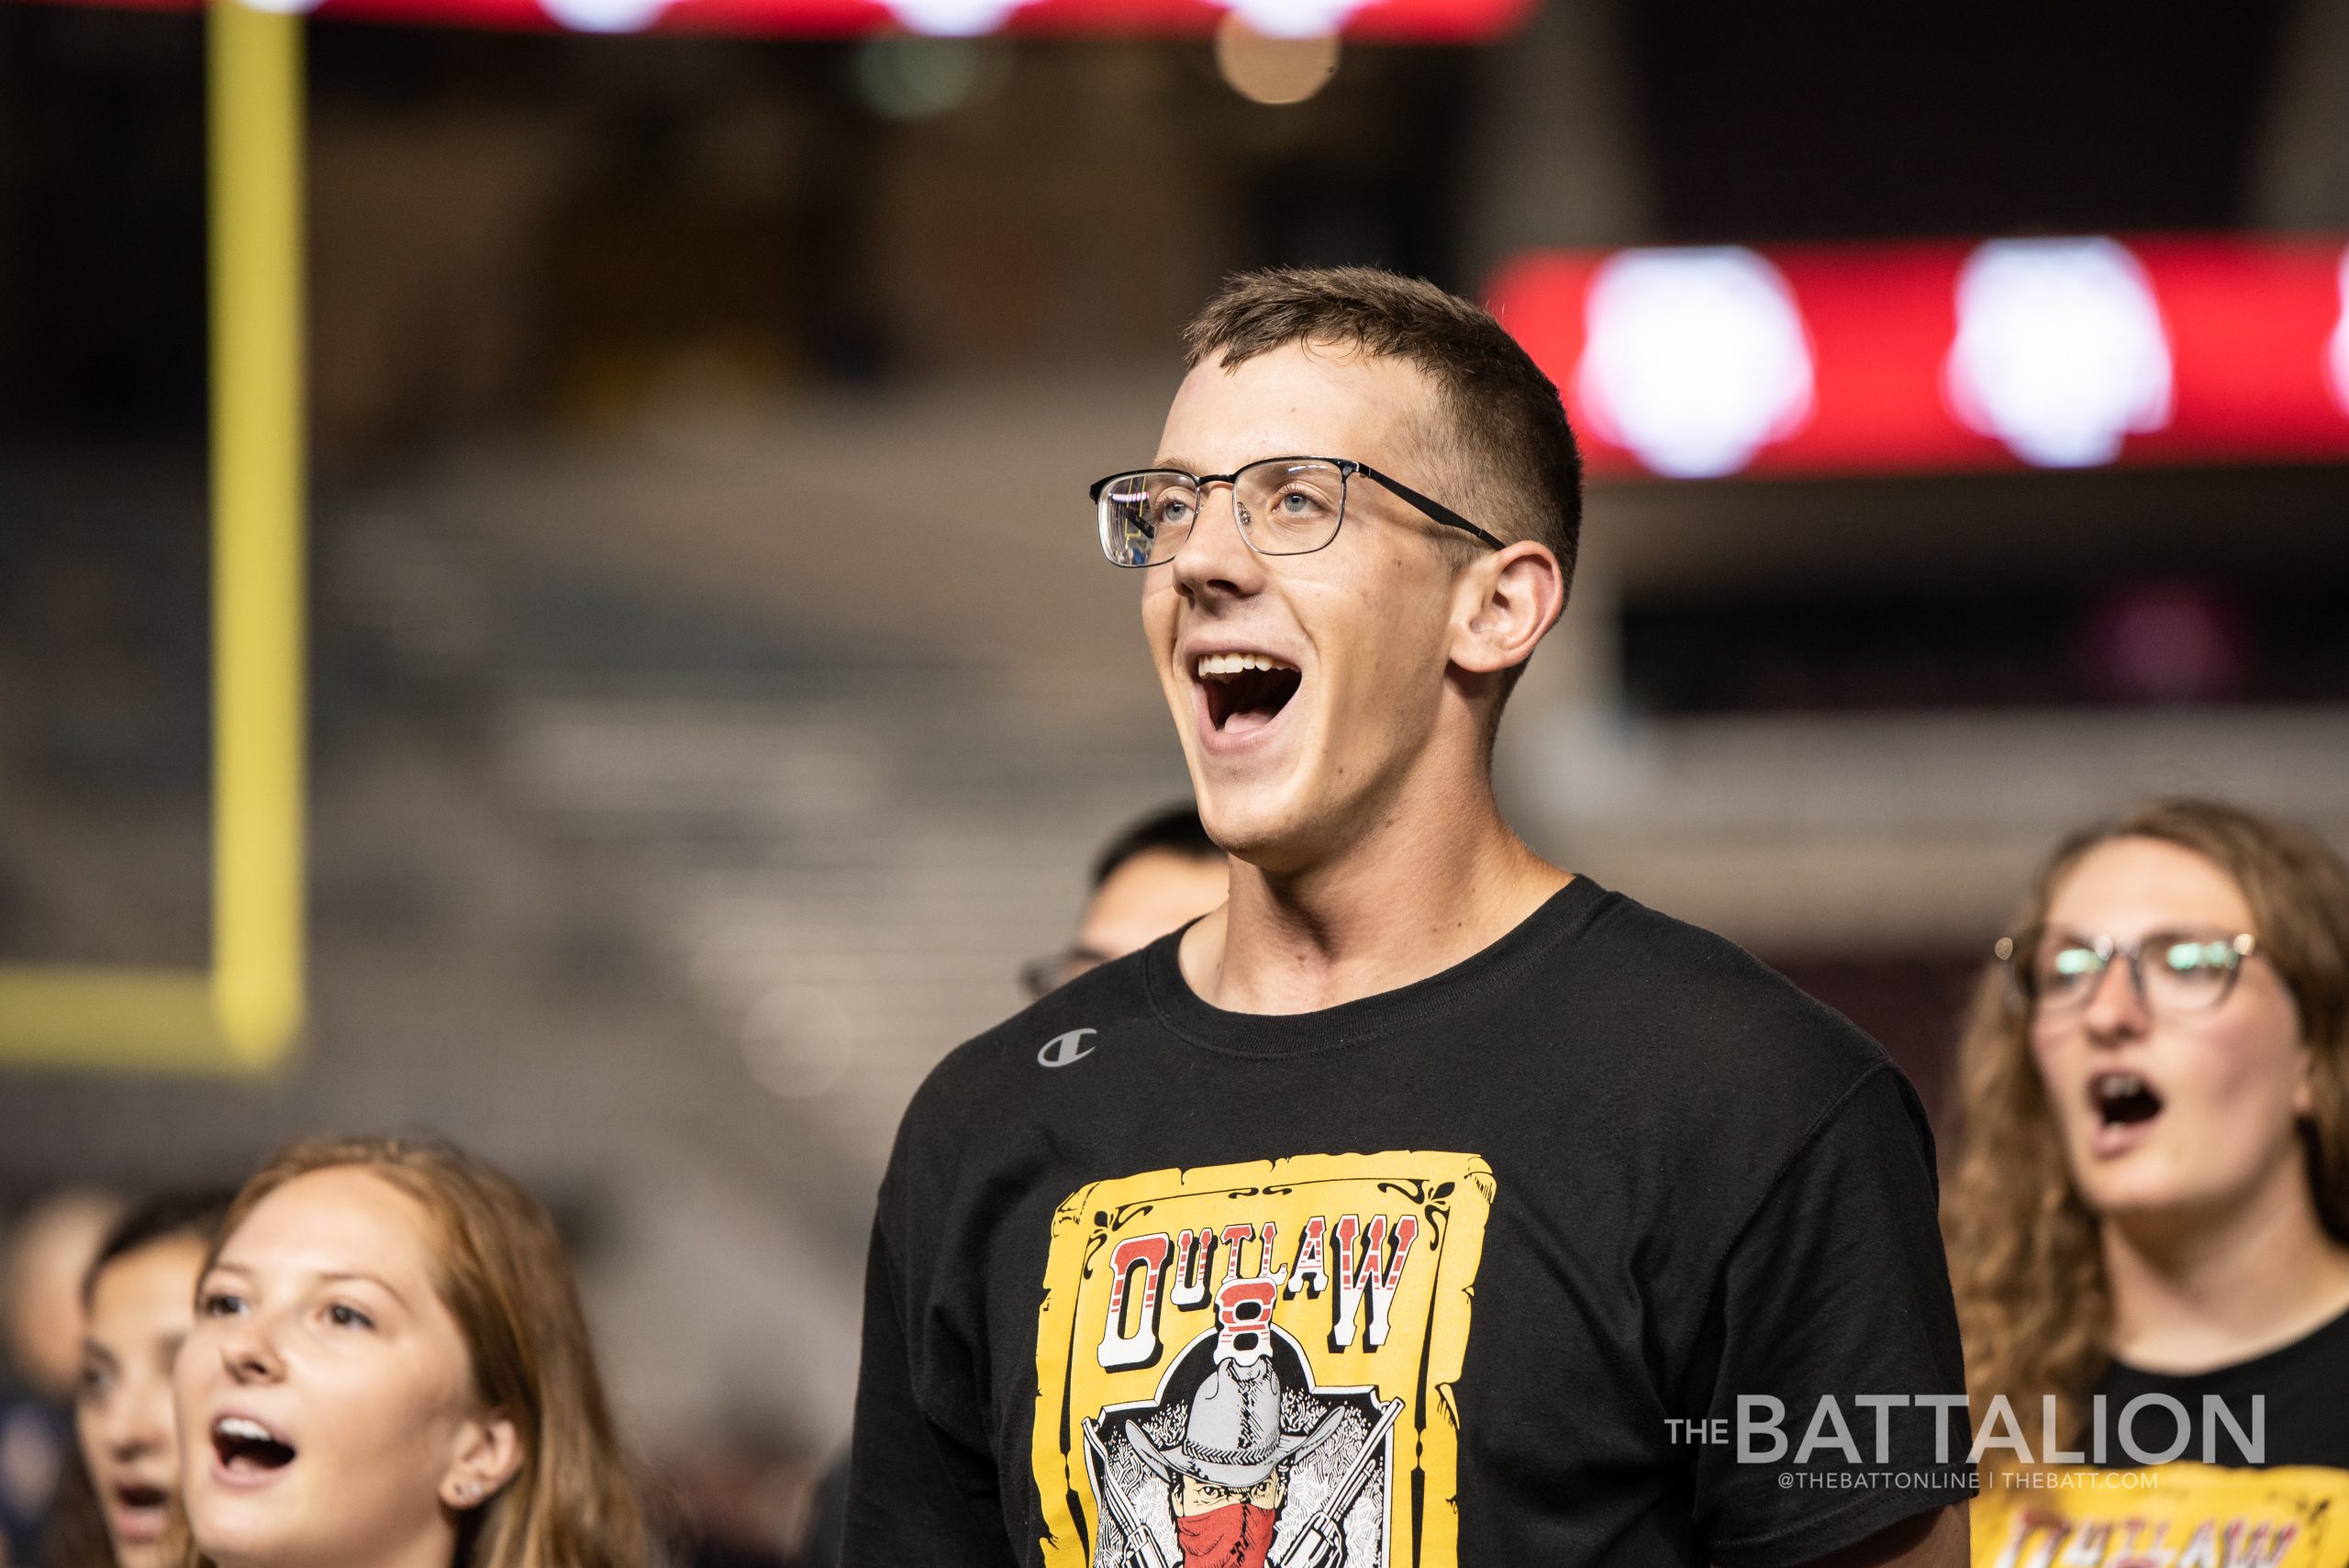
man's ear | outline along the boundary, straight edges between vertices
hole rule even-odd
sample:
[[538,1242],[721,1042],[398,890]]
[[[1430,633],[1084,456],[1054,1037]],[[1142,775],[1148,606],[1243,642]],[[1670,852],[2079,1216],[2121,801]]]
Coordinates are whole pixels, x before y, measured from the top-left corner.
[[1450,658],[1460,668],[1480,673],[1498,673],[1524,662],[1560,617],[1565,602],[1565,576],[1556,557],[1546,546],[1532,540],[1519,540],[1473,562],[1460,577],[1455,628]]
[[459,1430],[452,1458],[440,1488],[440,1501],[452,1511],[462,1512],[485,1503],[518,1473],[523,1456],[518,1432],[512,1419],[502,1412],[493,1411],[468,1420]]

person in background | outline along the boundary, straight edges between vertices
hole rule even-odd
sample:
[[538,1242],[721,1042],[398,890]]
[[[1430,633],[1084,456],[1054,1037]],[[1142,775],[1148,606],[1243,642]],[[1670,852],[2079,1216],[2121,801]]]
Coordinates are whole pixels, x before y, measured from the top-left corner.
[[447,1144],[382,1138],[298,1142],[274,1156],[239,1193],[198,1282],[195,1322],[174,1371],[185,1511],[195,1553],[220,1568],[301,1568],[328,1561],[354,1568],[641,1568],[647,1552],[638,1497],[619,1451],[568,1262],[546,1209],[496,1168]]
[[[2159,1457],[2349,1471],[2349,868],[2310,833],[2228,804],[2176,798],[2147,805],[2066,840],[2047,861],[1978,990],[1961,1049],[1961,1126],[1944,1217],[1977,1426],[2004,1399],[2032,1461],[2132,1464]],[[2201,1524],[2237,1517],[2244,1501],[2209,1476],[2126,1493],[2128,1507],[2180,1509],[2174,1551]],[[1986,1504],[2000,1503],[1995,1467],[2027,1458],[2004,1447],[1991,1451]],[[2185,1415],[2149,1402],[2122,1431],[2122,1409],[2143,1396],[2168,1396]],[[2005,1530],[1976,1529],[1982,1553],[2006,1550]],[[2076,1501],[2032,1493],[2039,1510]],[[2245,1451],[2256,1422],[2264,1453]]]
[[653,1462],[644,1488],[656,1546],[666,1568],[804,1568],[820,1481],[804,1447],[790,1431],[751,1416],[725,1417],[685,1443],[672,1445]]
[[1076,939],[1068,950],[1024,967],[1021,980],[1030,998],[1039,997],[1095,967],[1134,951],[1223,904],[1229,890],[1228,857],[1209,838],[1194,806],[1172,806],[1133,822],[1100,851],[1091,873],[1091,891],[1079,918]]
[[178,1487],[178,1454],[172,1396],[173,1362],[192,1325],[195,1281],[231,1195],[221,1192],[166,1192],[134,1207],[110,1232],[83,1281],[83,1346],[74,1409],[79,1460],[53,1512],[41,1559],[45,1568],[164,1568],[177,1559],[165,1535]]
[[82,1352],[81,1287],[88,1267],[121,1211],[120,1200],[102,1192],[76,1190],[56,1194],[29,1208],[13,1229],[0,1264],[0,1328],[6,1330],[6,1356],[0,1358],[0,1568],[32,1564],[72,1450],[71,1404]]

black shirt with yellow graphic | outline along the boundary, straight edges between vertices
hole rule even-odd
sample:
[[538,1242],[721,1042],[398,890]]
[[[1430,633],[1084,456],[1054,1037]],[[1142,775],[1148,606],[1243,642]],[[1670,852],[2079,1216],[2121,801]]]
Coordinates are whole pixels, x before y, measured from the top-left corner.
[[1486,951],[1431,979],[1320,1012],[1275,1018],[1219,1010],[1188,987],[1173,938],[1078,979],[949,1056],[907,1110],[880,1199],[870,1271],[845,1551],[848,1568],[1788,1568],[1970,1493],[1963,1464],[1937,1459],[1935,1399],[1963,1405],[1961,1354],[1937,1228],[1932,1139],[1913,1090],[1873,1042],[1733,946],[1579,878]]
[[2091,1407],[2102,1415],[2103,1441],[2095,1441],[2096,1418],[2080,1440],[2090,1462],[2010,1472],[1987,1477],[1973,1516],[1973,1556],[1979,1568],[2339,1568],[2349,1563],[2349,1313],[2288,1346],[2232,1365],[2194,1374],[2158,1373],[2120,1362],[2111,1364],[2093,1390]]

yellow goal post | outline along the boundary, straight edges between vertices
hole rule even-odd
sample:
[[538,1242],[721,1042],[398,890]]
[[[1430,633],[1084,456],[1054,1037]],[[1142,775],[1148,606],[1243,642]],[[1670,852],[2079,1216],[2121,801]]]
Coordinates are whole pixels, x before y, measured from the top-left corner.
[[0,965],[0,1065],[227,1073],[263,1073],[284,1060],[301,1034],[306,1006],[305,506],[302,21],[252,7],[240,0],[210,0],[206,27],[210,291],[213,732],[212,957],[206,971],[101,965]]

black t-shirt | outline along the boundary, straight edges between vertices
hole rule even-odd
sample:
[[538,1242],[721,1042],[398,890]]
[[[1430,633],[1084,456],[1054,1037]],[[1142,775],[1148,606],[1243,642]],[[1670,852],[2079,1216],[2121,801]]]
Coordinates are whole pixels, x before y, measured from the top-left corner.
[[[1932,1137],[1910,1085],[1869,1040],[1736,948],[1582,878],[1486,951],[1429,980],[1313,1014],[1262,1017],[1216,1009],[1188,988],[1171,938],[1079,979],[951,1054],[919,1090],[901,1126],[873,1234],[845,1558],[852,1568],[1007,1563],[1170,1568],[1275,1568],[1640,1563],[1774,1568],[1815,1559],[1966,1493],[1960,1346],[1937,1227]],[[1740,1462],[1741,1398],[1777,1401],[1784,1458]],[[1868,1396],[1941,1396],[1941,1409],[1859,1405]],[[1770,1452],[1769,1406],[1753,1404],[1752,1448]]]
[[[2247,1361],[2197,1374],[2154,1373],[2115,1361],[2091,1391],[2104,1397],[2108,1437],[2103,1462],[2119,1467],[2140,1463],[2121,1445],[2120,1422],[2132,1401],[2165,1395],[2185,1410],[2184,1433],[2176,1410],[2148,1399],[2132,1418],[2127,1436],[2140,1453],[2158,1457],[2176,1447],[2178,1459],[2241,1468],[2254,1463],[2232,1427],[2251,1438],[2264,1438],[2263,1467],[2314,1465],[2349,1472],[2349,1313],[2343,1313],[2297,1341]],[[2210,1408],[2212,1398],[2222,1402],[2224,1418]]]

